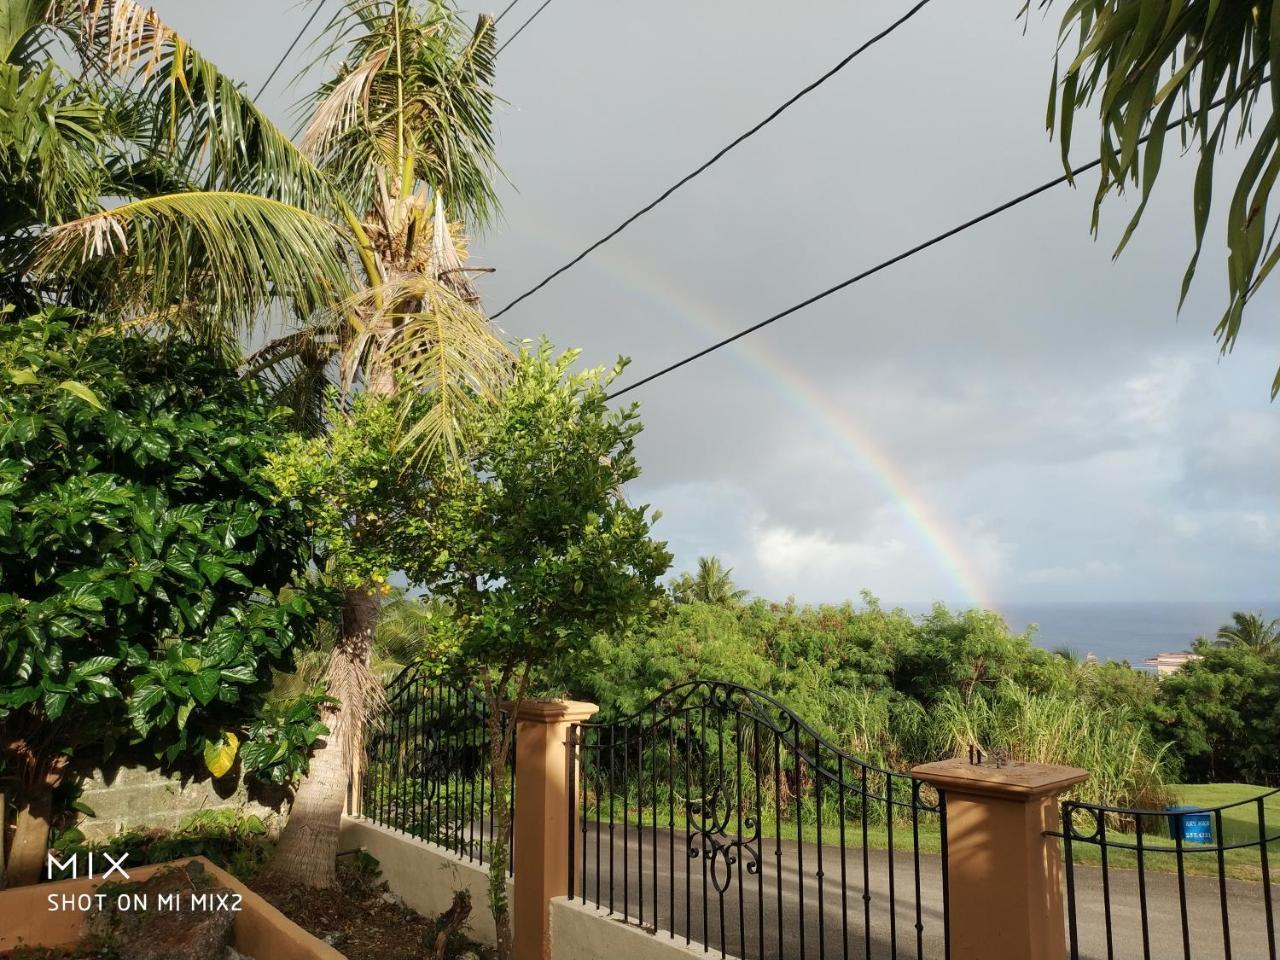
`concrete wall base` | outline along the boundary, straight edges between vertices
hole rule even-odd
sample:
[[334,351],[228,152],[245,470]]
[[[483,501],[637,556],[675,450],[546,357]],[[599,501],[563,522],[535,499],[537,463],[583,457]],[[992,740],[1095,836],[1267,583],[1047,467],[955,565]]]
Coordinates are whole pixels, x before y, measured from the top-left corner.
[[629,960],[689,960],[693,957],[706,958],[706,949],[700,944],[686,945],[683,940],[672,939],[666,932],[656,932],[624,921],[616,915],[610,915],[592,905],[561,897],[550,900],[551,960],[598,960],[611,957]]
[[[402,898],[409,907],[428,918],[438,917],[450,907],[455,891],[466,890],[471,894],[472,908],[466,933],[474,940],[489,947],[496,944],[495,926],[488,902],[489,870],[480,864],[459,859],[455,853],[437,845],[398,832],[365,819],[343,816],[340,834],[340,851],[361,849],[379,861],[382,875],[391,892]],[[512,884],[508,881],[508,897]]]

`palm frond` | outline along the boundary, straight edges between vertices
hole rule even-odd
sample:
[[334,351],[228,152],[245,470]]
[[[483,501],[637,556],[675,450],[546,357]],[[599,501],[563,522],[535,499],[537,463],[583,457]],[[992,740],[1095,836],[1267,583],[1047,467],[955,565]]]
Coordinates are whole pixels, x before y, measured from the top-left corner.
[[383,49],[374,52],[370,58],[349,71],[328,93],[319,103],[310,122],[301,137],[300,147],[305,154],[318,161],[325,157],[332,146],[356,126],[368,108],[371,81],[385,64],[390,51]]
[[331,222],[279,201],[239,193],[207,192],[164,195],[124,204],[57,227],[41,239],[33,269],[38,275],[72,279],[83,270],[110,266],[110,273],[102,278],[105,300],[115,313],[162,310],[174,304],[198,301],[228,326],[251,328],[261,311],[275,306],[306,314],[349,297],[354,282],[339,232]]
[[47,64],[38,70],[0,63],[0,181],[5,189],[0,201],[0,228],[10,235],[25,227],[54,220],[67,211],[81,212],[96,208],[110,175],[102,160],[100,147],[107,135],[107,108],[80,86],[68,80],[57,67]]
[[184,172],[186,178],[211,190],[255,193],[333,217],[342,204],[334,186],[286,134],[262,112],[244,90],[149,9],[133,0],[62,0],[60,15],[63,28],[78,38],[78,49],[87,68],[118,76],[129,90],[138,151],[146,155],[165,158]]
[[[468,409],[496,398],[511,375],[513,357],[507,345],[499,338],[483,313],[450,285],[427,273],[402,274],[377,289],[382,305],[376,305],[373,289],[359,292],[340,306],[345,316],[360,316],[361,322],[350,329],[342,349],[340,384],[345,394],[361,384],[385,392],[395,392],[401,406],[398,445],[410,457],[428,456],[442,450],[457,453],[461,424]],[[419,403],[424,394],[432,397],[429,404]]]
[[[344,66],[338,77],[317,93],[308,130],[328,130],[324,154],[315,154],[322,169],[329,174],[356,208],[364,211],[376,202],[373,169],[381,167],[397,196],[412,192],[415,184],[403,182],[406,160],[413,179],[444,195],[452,214],[483,226],[499,211],[492,173],[496,170],[492,126],[495,45],[491,19],[482,17],[470,34],[447,4],[432,2],[422,11],[406,0],[386,0],[378,3],[355,0],[331,24],[334,40],[327,53],[344,55]],[[354,81],[352,77],[383,54],[387,63]],[[354,115],[350,108],[356,85],[361,87],[361,109]],[[347,122],[335,125],[331,118],[339,113]]]
[[33,45],[38,47],[42,41],[40,36],[48,26],[47,17],[51,0],[4,0],[0,5],[0,62],[24,66],[32,65],[31,53]]

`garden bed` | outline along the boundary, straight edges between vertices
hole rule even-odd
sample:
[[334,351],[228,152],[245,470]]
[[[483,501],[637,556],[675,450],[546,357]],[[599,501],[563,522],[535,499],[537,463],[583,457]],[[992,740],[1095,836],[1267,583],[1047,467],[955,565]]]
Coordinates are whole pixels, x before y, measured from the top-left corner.
[[[0,915],[6,919],[0,930],[0,957],[40,957],[52,955],[56,957],[99,957],[102,953],[83,947],[88,933],[89,911],[79,908],[101,892],[126,889],[99,879],[82,878],[0,891]],[[213,887],[233,896],[237,907],[231,933],[232,946],[242,955],[259,960],[344,960],[340,951],[297,926],[271,904],[204,858],[190,858],[170,864],[141,867],[130,871],[129,882],[145,881],[164,871],[196,862]],[[54,902],[70,904],[68,909],[52,909]]]
[[[338,884],[330,890],[315,891],[291,885],[273,885],[263,881],[254,884],[256,891],[296,924],[339,950],[350,960],[418,960],[431,955],[430,947],[440,929],[440,920],[426,918],[408,907],[380,880],[376,861],[360,852],[338,859]],[[451,938],[446,956],[452,960],[489,960],[494,953],[460,933]]]

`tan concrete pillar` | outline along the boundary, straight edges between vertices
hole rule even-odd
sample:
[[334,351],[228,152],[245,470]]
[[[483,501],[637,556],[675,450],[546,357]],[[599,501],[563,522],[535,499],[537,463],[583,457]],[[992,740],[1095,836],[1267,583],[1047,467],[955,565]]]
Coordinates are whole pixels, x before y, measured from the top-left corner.
[[998,766],[955,759],[916,766],[911,773],[945,793],[950,945],[950,960],[1065,960],[1066,950],[1062,873],[1058,839],[1044,834],[1059,827],[1057,796],[1088,778],[1083,769],[1010,761]]
[[566,894],[568,879],[568,840],[577,823],[570,805],[570,798],[576,796],[577,769],[569,770],[567,747],[569,730],[575,724],[594,716],[599,706],[577,701],[531,701],[521,704],[516,715],[514,850],[513,935],[515,960],[550,960],[549,901]]

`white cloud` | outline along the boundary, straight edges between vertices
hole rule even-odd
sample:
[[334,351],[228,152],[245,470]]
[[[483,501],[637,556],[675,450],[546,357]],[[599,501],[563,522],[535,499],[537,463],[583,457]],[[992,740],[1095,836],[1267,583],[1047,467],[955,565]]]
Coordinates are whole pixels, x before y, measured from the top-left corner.
[[1192,382],[1196,370],[1188,357],[1157,357],[1151,361],[1147,369],[1123,382],[1124,396],[1121,406],[1121,417],[1123,421],[1148,433],[1164,433],[1174,429],[1178,422],[1179,406]]
[[787,528],[774,526],[757,529],[754,538],[754,554],[757,563],[765,572],[775,576],[830,579],[834,576],[846,582],[855,582],[868,571],[881,569],[906,554],[906,545],[901,539],[891,538],[875,542],[835,541],[820,533],[801,533]]

